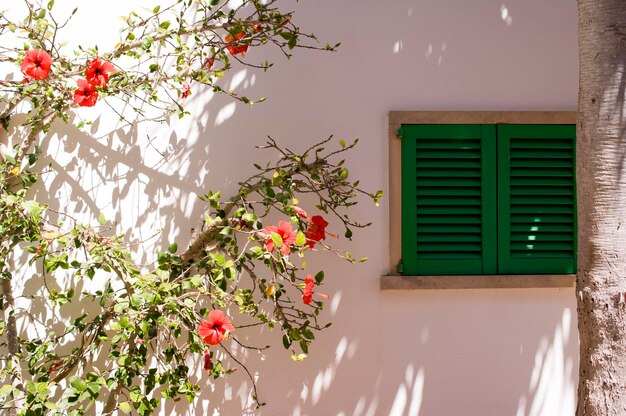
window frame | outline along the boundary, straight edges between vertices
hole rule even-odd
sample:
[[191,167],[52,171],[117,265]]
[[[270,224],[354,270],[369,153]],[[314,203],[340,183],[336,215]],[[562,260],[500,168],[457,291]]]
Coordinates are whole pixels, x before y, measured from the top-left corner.
[[381,290],[406,289],[447,289],[490,288],[530,288],[551,287],[555,288],[574,287],[576,274],[501,275],[460,275],[438,276],[409,276],[398,273],[396,267],[402,258],[402,203],[401,140],[397,137],[397,133],[402,124],[570,124],[576,124],[577,113],[573,111],[390,111],[388,115],[389,189],[388,195],[389,207],[389,274],[381,277],[380,286]]

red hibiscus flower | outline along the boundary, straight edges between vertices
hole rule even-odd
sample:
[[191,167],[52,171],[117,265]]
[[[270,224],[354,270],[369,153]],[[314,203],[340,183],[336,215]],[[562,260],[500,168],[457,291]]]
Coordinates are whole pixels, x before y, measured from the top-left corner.
[[103,61],[98,57],[87,63],[86,70],[86,78],[89,83],[94,86],[102,86],[104,87],[107,83],[109,78],[109,74],[115,71],[115,68],[111,62]]
[[213,56],[208,59],[207,60],[205,65],[208,70],[210,70],[214,64],[215,62],[215,56]]
[[35,80],[42,80],[47,78],[49,74],[52,60],[49,54],[43,50],[39,49],[34,49],[26,52],[26,54],[21,64],[21,70],[26,76]]
[[314,279],[313,279],[312,275],[307,275],[304,280],[305,284],[305,287],[303,291],[302,299],[303,303],[309,305],[312,301],[312,297],[314,293],[324,298],[328,299],[328,295],[317,292],[313,290],[315,283]]
[[199,326],[198,330],[198,334],[203,338],[205,342],[211,345],[217,345],[223,340],[227,331],[231,332],[235,330],[228,317],[220,310],[212,310],[209,314],[208,321],[202,321]]
[[95,105],[98,98],[98,94],[94,86],[84,79],[79,79],[77,82],[78,88],[74,93],[74,102],[80,106],[91,107]]
[[63,360],[59,360],[61,361],[58,361],[51,366],[48,371],[49,373],[53,373],[55,371],[63,365],[65,361]]
[[184,83],[183,81],[181,92],[181,98],[184,99],[185,99],[191,94],[190,87],[189,83],[185,81]]
[[325,230],[328,225],[328,222],[324,220],[324,218],[318,215],[311,217],[311,223],[306,233],[307,242],[306,243],[307,247],[313,248],[316,243],[326,238]]
[[304,219],[308,219],[308,215],[307,215],[306,211],[296,206],[294,206],[294,210],[296,214],[300,217]]
[[247,52],[248,48],[248,44],[240,42],[238,41],[245,37],[246,33],[242,31],[234,35],[229,33],[225,38],[225,42],[228,43],[226,47],[229,52],[233,55],[241,54],[243,55]]
[[208,350],[204,350],[203,357],[203,369],[206,371],[211,371],[212,367],[211,362],[210,352]]
[[273,252],[275,247],[273,239],[271,237],[272,233],[278,234],[282,238],[282,243],[280,247],[281,252],[285,255],[290,254],[290,245],[295,243],[297,237],[296,233],[292,231],[292,226],[290,222],[283,221],[279,221],[278,227],[272,226],[265,227],[263,230],[264,233],[269,235],[270,237],[266,240],[265,245],[266,249],[270,252]]

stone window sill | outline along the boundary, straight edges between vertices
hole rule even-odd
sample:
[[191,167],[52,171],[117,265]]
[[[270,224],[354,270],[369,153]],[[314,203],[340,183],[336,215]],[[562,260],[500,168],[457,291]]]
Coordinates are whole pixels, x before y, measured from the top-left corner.
[[380,277],[380,290],[413,290],[436,289],[492,289],[497,288],[504,289],[527,288],[573,288],[575,284],[576,274],[560,275],[465,275],[443,276],[417,276],[385,275]]

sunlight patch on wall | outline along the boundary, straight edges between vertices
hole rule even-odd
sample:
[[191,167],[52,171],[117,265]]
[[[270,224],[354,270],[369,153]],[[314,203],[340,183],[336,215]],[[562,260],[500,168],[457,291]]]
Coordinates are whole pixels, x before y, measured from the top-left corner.
[[235,114],[236,104],[237,103],[231,102],[220,109],[216,117],[214,125],[219,126],[229,119]]
[[311,390],[311,400],[312,404],[317,404],[321,397],[322,392],[327,391],[330,386],[332,381],[335,374],[335,367],[329,367],[324,370],[319,372],[314,381],[313,386]]
[[342,297],[342,292],[339,291],[332,295],[330,306],[330,312],[333,317],[336,313],[337,313],[339,305],[340,305]]
[[394,54],[398,54],[401,50],[403,48],[403,44],[402,40],[399,40],[395,42],[393,48],[393,52]]
[[[443,53],[446,51],[447,47],[447,43],[446,41],[442,41],[438,49],[439,49],[437,56],[437,66],[441,66],[443,62]],[[433,44],[429,44],[426,49],[425,54],[425,58],[429,60],[434,53],[434,48]]]
[[576,387],[572,380],[574,365],[572,357],[566,357],[565,353],[570,336],[570,330],[572,318],[570,308],[564,308],[561,321],[556,327],[551,344],[547,336],[541,337],[535,356],[535,361],[529,384],[528,393],[520,397],[516,416],[531,416],[549,414],[574,414],[574,396]]
[[231,0],[228,2],[228,6],[230,9],[234,9],[238,8],[243,4],[243,0]]
[[502,4],[500,9],[500,13],[501,19],[508,25],[506,26],[511,26],[513,20],[508,8],[506,4]]
[[408,416],[418,416],[421,406],[423,398],[423,390],[425,377],[425,373],[422,366],[414,376],[414,367],[411,363],[407,368],[405,374],[405,381],[399,386],[389,415],[392,416],[402,416],[406,414]]
[[247,76],[247,69],[243,69],[239,71],[232,77],[229,88],[232,90],[236,89],[243,83]]

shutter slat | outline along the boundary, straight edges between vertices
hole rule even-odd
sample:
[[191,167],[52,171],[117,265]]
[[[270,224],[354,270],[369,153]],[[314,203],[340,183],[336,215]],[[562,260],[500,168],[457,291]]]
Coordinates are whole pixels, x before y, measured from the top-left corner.
[[531,243],[537,241],[537,242],[548,241],[554,241],[571,242],[571,233],[555,233],[542,231],[538,231],[534,232],[523,231],[519,232],[511,232],[511,242],[526,242]]
[[[511,168],[547,168],[546,164],[544,160],[536,159],[518,159],[514,160],[511,160],[510,163]],[[549,167],[554,168],[574,168],[573,161],[569,159],[556,159],[551,161],[550,162]]]
[[451,188],[451,181],[454,187],[475,187],[479,189],[481,184],[480,178],[475,179],[471,178],[455,178],[451,179],[448,177],[444,177],[440,178],[432,178],[424,179],[418,178],[416,182],[418,188],[423,186],[428,187],[442,187]]
[[423,231],[417,234],[417,243],[444,243],[448,242],[453,243],[457,242],[464,243],[481,243],[481,236],[480,232],[476,233],[459,234],[455,233],[424,233]]
[[531,150],[529,149],[519,150],[515,149],[515,157],[519,159],[528,159],[526,158],[535,159],[568,159],[568,160],[572,158],[572,152],[569,150],[551,149]]
[[416,224],[482,224],[481,215],[430,215],[428,216],[418,216],[416,220]]
[[416,188],[416,196],[439,196],[454,197],[459,196],[463,197],[468,196],[473,196],[480,197],[481,193],[480,187],[438,187],[436,188],[428,186],[421,186]]
[[571,223],[565,224],[557,224],[535,223],[525,224],[515,223],[511,223],[511,232],[523,232],[527,233],[539,231],[540,229],[545,232],[573,232],[574,228]]
[[438,233],[442,234],[455,233],[459,235],[464,234],[480,234],[482,231],[482,225],[477,223],[475,224],[460,224],[456,223],[450,224],[432,224],[420,223],[419,227],[421,232],[421,233],[428,234]]
[[472,215],[481,215],[481,210],[480,206],[417,206],[417,212],[418,216],[423,215],[447,215],[451,214]]
[[538,167],[534,168],[520,167],[511,167],[511,176],[533,176],[546,177],[544,176],[553,177],[571,177],[571,166],[569,167],[560,168],[546,167]]
[[[543,195],[537,195],[533,196],[526,194],[528,195],[521,195],[519,196],[515,195],[511,197],[511,204],[516,205],[559,205],[567,205],[570,207],[574,204],[573,197],[563,196],[563,197]],[[571,188],[569,192],[572,192]]]
[[460,169],[462,168],[449,168],[445,169],[418,169],[416,172],[416,178],[455,178],[453,180],[467,178],[480,178],[480,169],[472,168]]
[[565,149],[572,150],[571,140],[567,138],[563,139],[528,138],[527,139],[521,138],[515,138],[515,141],[510,144],[510,149],[532,149],[532,151],[541,151],[537,149]]
[[511,242],[511,250],[516,251],[570,251],[574,248],[570,238],[569,242],[549,242],[531,241],[522,243],[518,242]]
[[482,244],[480,242],[476,243],[466,243],[456,241],[458,242],[439,242],[441,243],[430,242],[426,244],[418,243],[417,246],[417,252],[446,252],[450,253],[465,252],[471,252],[480,253],[482,248]]
[[511,258],[515,260],[531,261],[538,260],[571,260],[566,263],[571,263],[575,258],[571,250],[560,252],[556,251],[546,252],[512,251]]
[[451,150],[466,149],[474,149],[478,151],[480,150],[480,139],[458,139],[454,140],[450,139],[447,140],[435,139],[420,138],[416,145],[416,149],[418,149],[418,156],[422,149],[447,149]]
[[573,191],[572,186],[550,187],[536,187],[516,186],[511,188],[511,195],[573,195]]
[[574,182],[573,178],[571,175],[568,177],[518,177],[514,176],[510,178],[510,186],[535,186],[539,187],[554,186],[567,186],[571,187]]
[[[463,197],[459,196],[451,197],[453,196],[446,197],[442,196],[442,197],[429,196],[431,197],[418,198],[415,204],[424,206],[433,205],[453,206],[476,205],[481,205],[481,197]],[[415,195],[415,192],[412,194]]]

